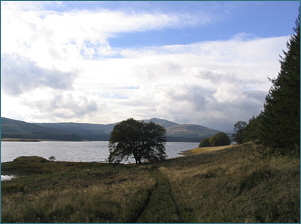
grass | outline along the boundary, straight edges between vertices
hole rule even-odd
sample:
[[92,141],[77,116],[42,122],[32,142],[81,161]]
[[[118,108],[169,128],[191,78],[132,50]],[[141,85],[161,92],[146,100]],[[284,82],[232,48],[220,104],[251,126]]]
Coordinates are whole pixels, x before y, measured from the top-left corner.
[[2,163],[2,173],[20,175],[10,181],[4,181],[1,185],[1,222],[82,222],[112,222],[116,223],[127,222],[173,222],[196,222],[200,223],[223,222],[300,222],[300,160],[292,157],[263,157],[257,153],[260,146],[251,143],[246,145],[199,153],[197,149],[195,154],[152,164],[134,165],[119,165],[96,163],[51,162],[40,157],[23,157],[9,163]]
[[199,154],[204,152],[215,151],[220,150],[227,149],[235,147],[238,147],[235,145],[236,146],[232,145],[228,145],[226,146],[220,146],[204,147],[200,147],[200,148],[198,147],[194,149],[188,150],[180,153],[180,154],[185,155]]
[[[144,205],[150,191],[155,187],[156,182],[151,176],[148,171],[143,170],[138,167],[119,165],[114,166],[106,164],[88,163],[42,162],[44,161],[37,157],[33,161],[24,158],[27,162],[20,160],[14,161],[18,164],[17,169],[21,168],[21,161],[26,168],[28,174],[31,166],[33,174],[17,178],[11,181],[2,182],[2,207],[1,214],[2,222],[116,222],[127,222],[131,220],[137,210]],[[44,173],[36,172],[37,167]],[[11,167],[13,163],[8,164]],[[5,163],[1,168],[5,167]]]
[[212,222],[300,222],[300,160],[288,157],[268,157],[262,158],[257,153],[257,146],[253,144],[249,144],[243,146],[231,148],[219,151],[205,153],[178,159],[165,164],[162,168],[170,181],[173,193],[181,211],[183,219],[187,222],[211,223]]

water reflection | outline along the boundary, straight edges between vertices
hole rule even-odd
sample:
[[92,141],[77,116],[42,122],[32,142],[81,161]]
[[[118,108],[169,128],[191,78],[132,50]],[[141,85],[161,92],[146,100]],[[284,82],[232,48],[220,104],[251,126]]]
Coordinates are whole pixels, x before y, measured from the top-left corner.
[[11,175],[1,175],[1,181],[5,181],[10,180],[13,178],[15,178],[15,176]]

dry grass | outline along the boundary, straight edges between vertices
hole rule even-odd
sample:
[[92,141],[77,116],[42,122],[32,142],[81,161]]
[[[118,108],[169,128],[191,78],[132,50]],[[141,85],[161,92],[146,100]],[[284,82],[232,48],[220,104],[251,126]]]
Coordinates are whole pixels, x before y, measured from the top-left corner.
[[92,168],[79,169],[74,167],[66,173],[55,173],[55,175],[37,175],[17,178],[12,181],[8,181],[2,184],[2,207],[1,214],[2,222],[130,222],[136,215],[140,208],[144,207],[146,201],[150,192],[155,188],[156,181],[152,177],[148,171],[134,167],[124,168],[124,166],[99,166],[92,164]]
[[175,198],[178,204],[185,222],[197,222],[202,223],[221,222],[300,222],[300,160],[288,157],[278,157],[260,158],[256,153],[256,146],[252,144],[244,146],[236,147],[214,152],[208,152],[198,155],[188,156],[177,161],[171,161],[162,166],[161,169],[170,181]]
[[240,222],[300,222],[300,160],[292,157],[264,157],[257,153],[260,149],[254,144],[224,148],[219,147],[214,151],[208,151],[152,164],[145,164],[141,166],[91,163],[48,162],[38,157],[18,159],[13,163],[2,164],[2,169],[7,172],[14,172],[25,176],[2,182],[1,207],[1,214],[2,222],[78,222],[82,223],[91,222],[112,222],[116,223],[125,222],[188,222],[209,223]]
[[221,146],[205,147],[198,147],[194,149],[188,150],[181,153],[179,154],[186,155],[199,154],[205,152],[216,151],[225,149],[229,149],[235,147],[239,147],[239,145],[227,145],[225,146]]

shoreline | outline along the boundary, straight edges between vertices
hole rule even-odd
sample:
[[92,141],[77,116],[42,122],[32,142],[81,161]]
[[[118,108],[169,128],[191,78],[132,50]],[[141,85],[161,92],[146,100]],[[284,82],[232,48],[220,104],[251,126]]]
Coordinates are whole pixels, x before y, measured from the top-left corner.
[[235,145],[226,145],[222,146],[217,146],[207,147],[203,147],[199,148],[199,147],[193,149],[182,151],[177,154],[179,154],[183,156],[193,155],[198,154],[205,152],[218,151],[218,150],[229,149],[237,146]]
[[14,138],[1,138],[1,141],[7,141],[22,142],[39,142],[43,140],[41,139],[28,139]]

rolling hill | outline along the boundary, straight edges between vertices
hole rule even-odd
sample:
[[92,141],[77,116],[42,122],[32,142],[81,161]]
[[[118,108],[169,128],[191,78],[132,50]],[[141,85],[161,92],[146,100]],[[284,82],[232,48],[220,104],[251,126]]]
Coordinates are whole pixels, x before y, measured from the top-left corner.
[[[73,136],[74,140],[104,141],[108,141],[110,137],[110,134],[114,127],[118,123],[108,124],[73,123],[28,123],[23,121],[19,121],[2,117],[1,120],[1,138],[29,138],[48,139],[61,140],[70,138]],[[163,119],[153,118],[143,121],[158,123],[166,128],[166,133],[167,141],[188,142],[200,142],[203,138],[212,136],[220,131],[218,131],[200,125],[188,124],[180,124]]]

